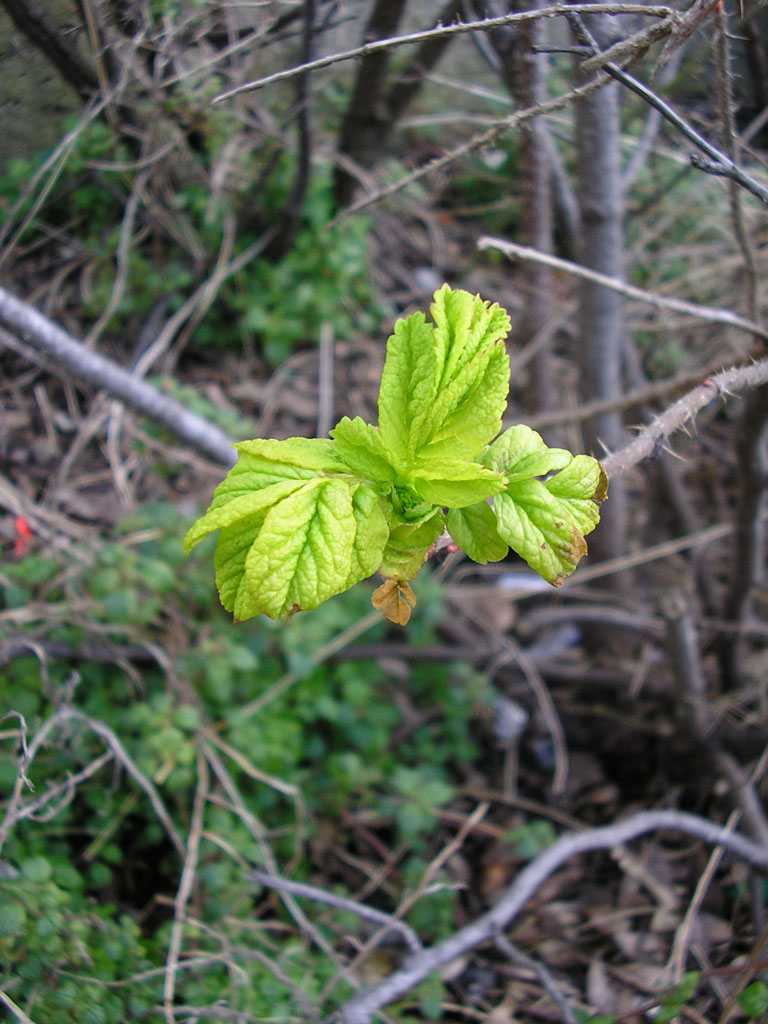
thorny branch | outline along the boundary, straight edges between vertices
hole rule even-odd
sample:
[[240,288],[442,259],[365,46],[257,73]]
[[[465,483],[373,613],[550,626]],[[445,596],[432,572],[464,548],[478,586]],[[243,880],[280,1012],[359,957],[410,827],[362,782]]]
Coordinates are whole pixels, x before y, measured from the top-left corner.
[[500,120],[485,131],[476,135],[388,185],[365,195],[335,217],[328,225],[329,230],[336,226],[340,221],[398,193],[426,177],[439,171],[494,143],[503,136],[535,118],[560,111],[580,99],[592,94],[604,86],[609,80],[608,76],[600,74],[584,85],[576,87],[561,95],[516,112]]
[[756,388],[768,381],[768,356],[747,366],[728,369],[709,377],[661,413],[630,442],[619,450],[601,460],[609,476],[624,473],[658,451],[668,437],[695,417],[696,413],[716,398],[731,395],[743,390]]
[[676,11],[671,7],[639,4],[606,3],[582,4],[567,6],[556,4],[541,10],[524,11],[468,22],[457,21],[449,25],[440,25],[431,29],[390,38],[371,41],[353,49],[336,53],[274,73],[224,92],[215,97],[213,102],[218,103],[247,91],[252,91],[305,73],[309,73],[340,63],[405,45],[427,42],[434,39],[480,31],[490,31],[507,25],[545,18],[549,19],[564,15],[569,11],[623,15],[643,15],[668,20],[669,24],[666,35],[672,33],[678,16]]

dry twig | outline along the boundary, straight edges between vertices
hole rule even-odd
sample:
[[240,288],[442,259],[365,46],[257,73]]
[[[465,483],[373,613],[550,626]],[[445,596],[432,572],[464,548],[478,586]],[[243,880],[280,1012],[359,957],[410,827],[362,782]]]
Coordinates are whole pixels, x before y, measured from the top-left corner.
[[666,296],[630,285],[619,279],[593,271],[576,263],[498,238],[483,236],[477,242],[478,249],[484,250],[489,248],[498,250],[509,256],[540,263],[600,285],[631,299],[639,301],[659,309],[665,309],[684,314],[706,322],[724,324],[768,339],[768,330],[756,323],[729,310],[717,309]]
[[183,868],[174,904],[174,918],[170,935],[163,990],[163,1001],[166,1023],[170,1024],[174,1022],[173,1006],[176,976],[181,948],[182,935],[186,917],[186,907],[190,897],[196,874],[205,805],[208,793],[209,780],[208,767],[202,752],[197,749],[197,785],[195,791],[194,802]]
[[379,1009],[404,995],[430,973],[462,954],[488,941],[493,941],[511,922],[549,876],[572,857],[597,850],[609,850],[651,832],[665,830],[692,836],[710,845],[725,847],[729,853],[744,860],[762,873],[768,874],[768,850],[738,834],[729,832],[698,816],[678,811],[645,811],[615,824],[583,832],[564,835],[521,871],[493,908],[443,941],[411,957],[397,970],[381,981],[360,992],[345,1003],[337,1015],[342,1024],[368,1024]]
[[215,97],[213,102],[218,103],[244,92],[251,91],[307,73],[312,72],[346,61],[364,57],[400,46],[426,42],[433,39],[454,35],[493,30],[504,26],[539,19],[550,19],[565,15],[568,10],[586,13],[629,14],[642,15],[669,20],[669,28],[660,37],[673,31],[676,11],[671,7],[639,4],[605,3],[577,4],[569,6],[557,4],[538,10],[518,12],[495,17],[466,22],[457,21],[449,25],[440,25],[431,29],[390,38],[376,40],[355,48],[333,54],[277,72],[226,91]]
[[295,882],[289,879],[259,871],[248,871],[248,878],[265,887],[303,897],[347,911],[362,919],[378,925],[380,929],[379,934],[382,938],[392,931],[398,933],[411,953],[422,950],[422,945],[415,932],[404,922],[384,912],[353,900],[308,884]]

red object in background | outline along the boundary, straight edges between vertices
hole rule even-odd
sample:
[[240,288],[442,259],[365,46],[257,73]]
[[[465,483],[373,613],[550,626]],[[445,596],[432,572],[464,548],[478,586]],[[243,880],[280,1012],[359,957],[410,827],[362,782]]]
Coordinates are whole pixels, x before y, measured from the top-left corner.
[[32,538],[33,534],[29,524],[23,516],[17,516],[15,520],[16,537],[14,541],[14,553],[19,556],[23,555],[25,547]]

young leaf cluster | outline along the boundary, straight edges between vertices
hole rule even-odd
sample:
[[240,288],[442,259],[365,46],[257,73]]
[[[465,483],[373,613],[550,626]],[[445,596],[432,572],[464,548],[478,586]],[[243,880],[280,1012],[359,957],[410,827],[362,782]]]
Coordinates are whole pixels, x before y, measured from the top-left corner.
[[385,581],[373,594],[373,603],[388,619],[405,625],[416,598],[407,581],[417,574],[436,540],[446,528],[455,542],[473,560],[483,564],[504,559],[510,547],[547,581],[558,586],[587,551],[584,537],[596,526],[607,485],[604,471],[594,458],[547,446],[537,433],[521,424],[499,435],[509,387],[510,366],[504,341],[511,326],[506,311],[464,291],[443,286],[433,295],[430,323],[420,311],[398,321],[388,342],[378,401],[378,428],[358,418],[343,417],[326,439],[248,440],[235,445],[239,460],[216,490],[208,511],[190,528],[183,542],[187,552],[212,531],[219,531],[215,557],[216,581],[223,606],[241,621],[262,613],[277,619],[314,607],[379,570]]

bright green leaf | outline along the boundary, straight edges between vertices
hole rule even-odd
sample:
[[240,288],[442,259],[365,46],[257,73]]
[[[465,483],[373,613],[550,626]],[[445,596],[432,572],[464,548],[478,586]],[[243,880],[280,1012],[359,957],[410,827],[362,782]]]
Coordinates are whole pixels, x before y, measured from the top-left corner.
[[750,1017],[756,1019],[764,1019],[768,1012],[768,986],[763,982],[758,981],[751,984],[738,995],[738,1003],[742,1010]]
[[187,553],[206,536],[218,529],[224,529],[242,521],[251,519],[306,484],[300,480],[292,480],[276,483],[259,490],[239,494],[224,504],[220,503],[217,507],[211,507],[206,514],[194,523],[185,536],[183,543],[184,549]]
[[499,474],[485,468],[474,461],[444,460],[418,460],[410,475],[411,486],[423,499],[434,505],[457,508],[472,505],[504,490],[506,480]]
[[435,423],[419,453],[426,458],[460,456],[471,458],[477,456],[499,431],[509,383],[509,359],[504,345],[500,343],[478,355],[470,364],[464,366],[458,376],[439,396],[432,411]]
[[444,515],[438,510],[429,519],[416,525],[402,524],[393,529],[383,554],[380,569],[382,575],[400,580],[412,579],[423,565],[430,548],[444,528]]
[[568,510],[572,519],[582,533],[587,534],[599,523],[599,505],[604,500],[607,487],[607,480],[603,469],[597,460],[585,455],[576,455],[565,468],[546,481],[546,487]]
[[309,482],[270,509],[245,559],[245,578],[249,596],[236,605],[234,612],[237,618],[262,612],[273,618],[285,617],[298,610],[311,609],[345,588],[350,575],[356,526],[349,483],[345,481],[318,478]]
[[510,482],[533,477],[543,476],[553,471],[562,469],[570,463],[573,457],[567,450],[548,447],[539,434],[524,424],[519,424],[508,429],[493,443],[483,455],[481,460],[483,464],[506,476]]
[[571,573],[587,549],[583,536],[572,520],[565,506],[554,497],[542,482],[533,479],[511,484],[506,492],[494,498],[494,508],[497,518],[499,534],[526,562],[548,582],[558,585]]
[[508,543],[498,535],[496,518],[493,509],[484,501],[463,508],[452,509],[448,512],[446,520],[447,529],[455,543],[474,561],[482,564],[503,560],[509,549]]
[[445,285],[436,292],[430,309],[435,325],[433,340],[435,347],[437,378],[434,403],[420,422],[414,425],[411,442],[413,454],[433,445],[433,454],[470,457],[477,455],[499,430],[509,387],[509,362],[504,343],[510,324],[505,311],[463,290],[452,290]]
[[189,530],[183,542],[187,551],[209,533],[220,531],[214,561],[221,602],[240,620],[262,613],[279,618],[316,605],[379,569],[389,582],[376,592],[397,621],[404,621],[410,605],[404,582],[416,575],[447,521],[455,541],[478,563],[502,559],[510,545],[543,577],[556,585],[570,572],[587,549],[584,537],[596,524],[608,481],[596,460],[547,447],[541,437],[525,425],[511,428],[491,443],[500,426],[509,384],[509,362],[504,342],[510,324],[506,312],[472,294],[445,286],[436,291],[431,309],[432,324],[419,312],[398,321],[388,344],[379,397],[379,428],[345,416],[326,439],[258,439],[237,443],[238,461],[215,491],[209,510]]
[[[548,582],[558,585],[571,573],[588,548],[584,538],[599,522],[599,504],[605,496],[606,477],[597,460],[584,455],[574,457],[564,449],[549,449],[539,434],[523,424],[508,429],[482,456],[483,464],[505,474],[509,482],[505,492],[493,498],[499,535]],[[552,474],[544,481],[535,478]]]
[[257,439],[240,442],[234,446],[239,455],[252,455],[271,462],[316,472],[344,470],[335,455],[333,442],[328,439],[294,437],[283,440]]
[[224,608],[235,615],[239,621],[244,621],[259,613],[258,596],[251,593],[245,573],[245,564],[248,553],[262,527],[266,514],[266,510],[259,515],[242,520],[235,527],[220,531],[214,556],[215,578],[220,600]]
[[379,399],[379,427],[383,441],[395,457],[392,464],[405,469],[428,446],[435,446],[429,454],[438,457],[469,457],[478,454],[499,430],[509,385],[509,362],[503,340],[509,329],[509,319],[503,310],[461,290],[453,291],[446,285],[435,293],[431,311],[435,324],[434,328],[426,322],[423,314],[414,314],[396,324],[395,332],[389,340]]
[[384,503],[381,497],[372,487],[361,485],[355,489],[352,500],[352,511],[355,522],[355,531],[351,554],[350,570],[345,589],[372,575],[380,566],[384,550],[390,535],[390,529],[384,509]]
[[378,431],[359,417],[352,419],[344,417],[331,432],[335,451],[354,474],[373,481],[383,481],[394,482],[396,475],[390,460],[390,455]]
[[386,448],[393,454],[395,466],[405,466],[410,455],[412,428],[426,417],[433,404],[437,388],[435,358],[432,326],[427,323],[423,313],[415,313],[396,322],[393,335],[389,338],[378,399],[379,431]]
[[[442,388],[455,379],[461,368],[475,358],[479,352],[506,338],[510,328],[510,322],[507,313],[496,304],[492,305],[479,297],[462,290],[453,290],[447,285],[443,285],[434,295],[430,309],[435,325],[435,336],[439,361],[441,366],[439,384]],[[505,389],[503,399],[507,398]]]

